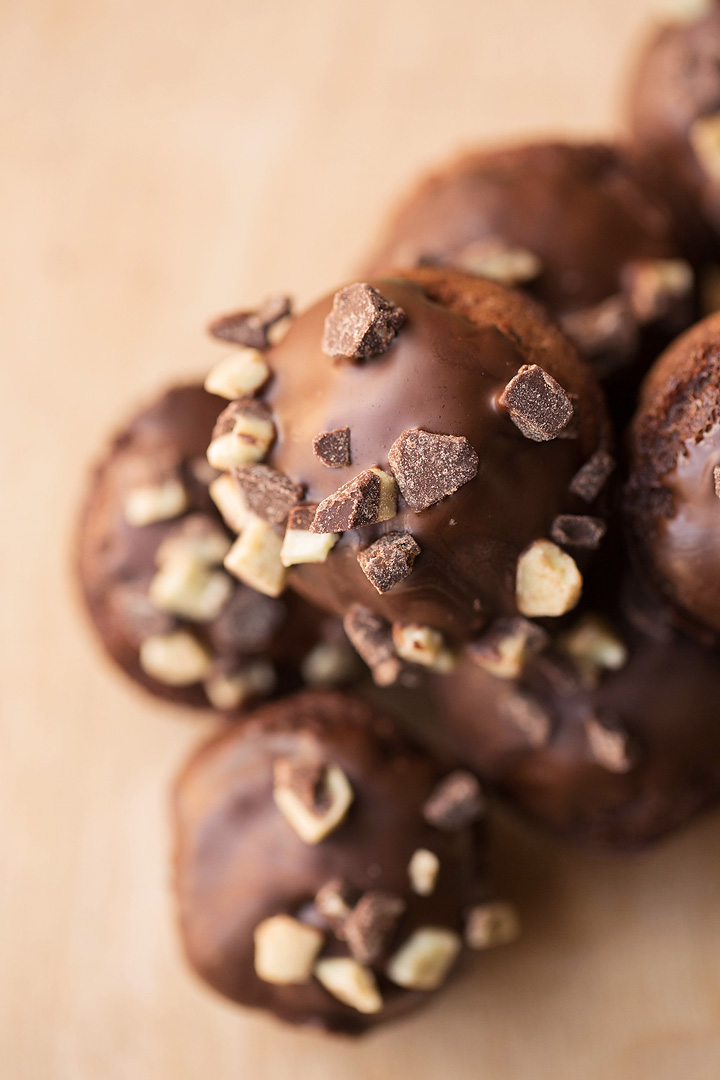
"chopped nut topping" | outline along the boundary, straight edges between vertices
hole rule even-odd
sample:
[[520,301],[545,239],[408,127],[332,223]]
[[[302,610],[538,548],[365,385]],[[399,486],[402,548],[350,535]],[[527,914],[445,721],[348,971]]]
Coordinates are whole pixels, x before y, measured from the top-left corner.
[[431,896],[434,891],[440,867],[440,861],[436,854],[421,847],[414,852],[408,865],[408,874],[413,892],[422,896]]
[[342,823],[354,798],[353,790],[343,770],[336,764],[319,765],[293,761],[289,759],[280,759],[275,763],[274,797],[276,804],[288,822],[306,844],[315,845]]
[[221,565],[231,545],[225,531],[211,518],[200,513],[187,516],[169,532],[156,551],[155,560],[158,566],[163,566],[166,562],[181,558],[189,558],[204,566]]
[[140,666],[146,674],[167,685],[174,686],[188,686],[201,681],[209,674],[212,662],[209,653],[191,633],[181,630],[166,634],[147,637],[140,645],[139,658]]
[[376,290],[366,283],[357,283],[340,290],[335,294],[331,313],[326,318],[322,343],[322,352],[336,360],[362,361],[384,353],[390,346],[405,319],[405,313],[398,307],[389,302]]
[[134,527],[140,527],[177,517],[188,509],[189,499],[186,489],[180,480],[172,478],[155,485],[146,485],[133,488],[126,496],[124,504],[124,515],[127,523]]
[[395,682],[402,671],[402,663],[395,654],[391,628],[387,622],[358,605],[353,605],[343,620],[343,626],[347,636],[357,652],[371,670],[376,684],[380,686],[386,686]]
[[443,636],[440,631],[430,627],[413,624],[393,624],[392,631],[393,644],[397,655],[408,662],[428,667],[434,667],[441,656],[446,650]]
[[315,976],[330,994],[338,1000],[364,1014],[374,1014],[382,1011],[383,1003],[374,975],[371,970],[351,958],[326,958],[317,962],[314,969]]
[[290,512],[281,552],[281,561],[285,567],[303,563],[320,563],[326,561],[330,552],[339,539],[339,533],[314,533],[309,530],[317,510],[317,504],[295,506]]
[[444,983],[462,947],[462,942],[459,935],[448,929],[439,927],[422,927],[414,932],[392,957],[386,968],[386,974],[394,983],[407,989],[428,991],[436,989]]
[[254,932],[254,965],[257,976],[264,981],[278,985],[304,984],[310,980],[316,958],[324,943],[324,936],[320,930],[286,915],[280,914],[266,919],[257,926]]
[[371,964],[377,961],[385,950],[388,942],[407,906],[403,899],[390,893],[378,890],[368,890],[358,901],[347,918],[343,928],[344,937],[353,956],[362,963]]
[[221,515],[226,525],[237,534],[241,533],[252,517],[243,494],[233,477],[228,473],[224,473],[213,481],[209,486],[209,494]]
[[277,323],[291,314],[291,301],[289,297],[281,295],[269,297],[256,311],[240,311],[218,318],[211,323],[208,329],[212,336],[221,340],[259,350],[268,348],[270,344],[268,330]]
[[634,315],[639,322],[646,323],[672,316],[680,304],[690,296],[694,287],[694,272],[690,264],[684,259],[658,259],[654,260],[640,260],[629,263],[623,270],[623,283],[628,292]]
[[690,127],[689,137],[692,148],[703,170],[714,183],[720,182],[720,113],[716,113],[698,118]]
[[314,454],[320,460],[322,464],[329,468],[337,468],[351,465],[350,440],[350,427],[345,427],[326,432],[322,432],[314,437],[312,445]]
[[424,804],[423,815],[428,824],[444,831],[456,831],[478,820],[485,812],[485,799],[479,782],[473,774],[465,770],[456,770],[443,779],[436,787]]
[[594,685],[603,670],[620,670],[628,661],[628,648],[606,620],[596,615],[589,614],[584,616],[569,630],[562,634],[558,640],[559,647],[572,659],[587,684]]
[[435,434],[419,429],[408,429],[401,434],[389,451],[388,461],[405,500],[411,510],[418,512],[423,510],[454,493],[462,486],[474,478],[478,470],[478,455],[465,437],[452,435]]
[[303,680],[308,686],[321,687],[329,687],[341,685],[349,680],[357,670],[357,666],[354,655],[348,646],[344,647],[340,644],[329,642],[321,642],[312,649],[303,660],[301,664],[301,673]]
[[512,724],[525,738],[527,742],[532,748],[537,749],[547,745],[552,731],[552,718],[543,706],[534,698],[529,695],[516,690],[509,694],[498,703],[498,711],[501,718]]
[[537,365],[523,365],[506,386],[499,399],[499,404],[507,409],[511,420],[526,438],[540,442],[553,440],[569,425],[574,413],[573,402],[568,394],[553,377]]
[[254,349],[243,348],[220,361],[211,369],[204,382],[204,388],[208,392],[230,400],[238,399],[257,392],[270,377],[271,372],[262,354]]
[[606,523],[600,518],[583,515],[563,514],[556,516],[551,526],[551,538],[559,545],[596,551],[606,531]]
[[590,751],[596,763],[613,773],[622,774],[631,770],[636,763],[636,758],[629,735],[617,725],[615,720],[601,719],[595,715],[585,720],[584,725]]
[[264,403],[248,398],[243,398],[230,404],[220,415],[213,431],[210,444],[207,451],[208,462],[217,470],[226,470],[262,461],[267,454],[275,438],[275,428],[270,411]]
[[395,480],[391,475],[375,467],[362,472],[320,503],[310,530],[322,534],[343,532],[351,529],[356,529],[392,518],[397,514],[397,500]]
[[224,566],[229,572],[252,588],[267,596],[274,597],[279,596],[285,588],[286,570],[281,561],[282,540],[270,525],[258,518],[252,517],[224,560]]
[[332,879],[322,886],[315,897],[314,904],[316,909],[329,925],[339,940],[344,940],[344,926],[358,898],[357,891],[352,889],[341,879]]
[[597,450],[577,472],[569,485],[570,491],[588,503],[593,502],[600,493],[616,466],[615,460],[606,450]]
[[205,681],[204,685],[206,693],[211,705],[219,711],[231,711],[242,708],[251,701],[270,696],[276,687],[277,679],[274,667],[268,660],[258,659],[247,664],[235,673],[229,674],[218,672]]
[[465,945],[474,950],[484,950],[511,943],[520,936],[520,922],[515,908],[508,903],[496,901],[478,905],[471,909],[467,917],[465,932]]
[[715,466],[713,470],[713,478],[714,490],[716,497],[720,498],[720,466]]
[[561,316],[559,320],[561,325],[581,351],[592,357],[599,357],[606,353],[619,353],[623,355],[630,353],[638,346],[638,326],[629,301],[624,295],[618,294],[610,297],[595,306],[586,308]]
[[253,464],[232,472],[242,491],[250,511],[271,524],[281,524],[285,522],[291,509],[301,500],[303,489],[282,473],[263,464]]
[[471,659],[483,669],[497,678],[510,679],[518,677],[529,657],[545,648],[549,640],[546,632],[540,627],[524,618],[518,617],[496,619],[483,636],[468,646],[468,652]]
[[201,623],[209,622],[216,618],[230,598],[233,588],[232,580],[222,570],[213,570],[198,560],[183,553],[179,553],[165,560],[149,585],[148,595],[153,604],[158,608],[189,620]]
[[499,236],[489,236],[472,242],[453,255],[450,261],[452,266],[469,273],[475,274],[511,286],[527,283],[538,277],[542,270],[542,264],[539,257],[524,247],[513,246]]
[[550,541],[542,539],[536,541],[520,555],[517,565],[516,578],[516,598],[518,609],[526,617],[560,616],[571,610],[577,604],[582,592],[583,580],[577,565],[570,555]]
[[358,553],[357,559],[365,575],[379,593],[387,592],[411,574],[415,560],[421,549],[410,533],[398,531],[387,533]]

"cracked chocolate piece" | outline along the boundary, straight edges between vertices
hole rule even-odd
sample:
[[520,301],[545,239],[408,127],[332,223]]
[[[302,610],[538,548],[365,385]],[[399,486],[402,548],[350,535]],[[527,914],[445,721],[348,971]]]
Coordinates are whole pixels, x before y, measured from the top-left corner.
[[614,718],[610,719],[591,716],[585,722],[585,730],[590,750],[595,761],[604,768],[614,773],[625,773],[631,770],[636,762],[636,756],[628,733],[619,727]]
[[536,364],[522,366],[505,388],[499,399],[499,404],[507,409],[511,420],[524,436],[534,441],[550,441],[558,437],[571,421],[574,413],[573,403],[569,395],[554,378]]
[[450,831],[460,829],[478,820],[485,811],[485,801],[479,781],[472,773],[464,770],[456,770],[440,782],[425,803],[423,809],[423,814],[427,823],[441,830]]
[[270,344],[268,332],[273,325],[291,314],[291,299],[286,296],[279,295],[268,298],[256,311],[241,311],[220,317],[212,322],[208,328],[210,334],[219,340],[261,350],[268,348]]
[[278,471],[264,464],[255,464],[242,468],[233,470],[233,474],[243,493],[249,509],[256,515],[273,524],[283,524],[291,510],[301,500],[303,488]]
[[551,528],[551,537],[557,544],[591,550],[597,549],[607,529],[606,523],[600,518],[584,515],[561,514],[554,519]]
[[379,593],[387,592],[400,582],[409,576],[412,571],[413,564],[421,549],[410,533],[397,531],[386,534],[358,553],[358,561],[364,574]]
[[372,468],[362,472],[319,504],[310,531],[317,533],[339,533],[377,523],[395,516],[397,509],[395,483],[393,477],[378,468]]
[[570,491],[588,503],[593,502],[599,495],[616,466],[614,458],[605,450],[599,449],[591,457],[576,473],[569,485]]
[[462,486],[474,478],[478,470],[478,455],[467,439],[462,436],[430,433],[421,429],[411,429],[403,432],[389,450],[388,461],[406,502],[413,511],[419,512],[457,491]]
[[287,521],[287,530],[309,531],[315,516],[317,509],[317,504],[302,504],[294,507],[290,510]]
[[361,361],[384,353],[389,347],[405,319],[405,311],[386,300],[376,289],[365,283],[356,283],[340,290],[334,296],[333,307],[325,322],[322,344],[322,351],[331,358]]
[[319,433],[313,440],[313,451],[316,457],[328,468],[338,468],[351,465],[350,442],[350,427],[345,427]]
[[371,670],[376,684],[382,686],[390,685],[396,681],[402,669],[402,663],[395,654],[391,628],[390,624],[358,605],[353,605],[343,621],[345,633],[355,649]]
[[359,899],[343,925],[343,935],[354,958],[365,964],[373,964],[382,956],[401,916],[405,913],[408,904],[400,897],[381,890],[369,890]]

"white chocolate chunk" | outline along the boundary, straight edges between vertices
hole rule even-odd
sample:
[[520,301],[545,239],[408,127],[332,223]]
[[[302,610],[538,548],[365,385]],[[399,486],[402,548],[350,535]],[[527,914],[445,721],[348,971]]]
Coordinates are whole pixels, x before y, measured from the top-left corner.
[[394,983],[407,989],[428,991],[436,989],[444,983],[462,947],[462,942],[458,934],[448,929],[440,927],[422,927],[414,932],[390,959],[386,969],[386,974]]
[[478,905],[471,909],[467,917],[465,932],[465,941],[468,947],[474,950],[484,950],[513,942],[520,936],[520,924],[516,909],[506,902],[496,901]]
[[522,553],[518,560],[516,574],[516,597],[518,609],[526,617],[560,616],[571,610],[581,597],[583,581],[579,570],[573,558],[551,541],[542,539],[536,541]]
[[343,770],[335,764],[327,765],[323,779],[324,792],[327,797],[320,809],[316,810],[307,806],[296,792],[289,786],[285,786],[282,776],[281,762],[277,762],[275,768],[275,777],[273,794],[276,805],[287,821],[303,842],[309,845],[315,845],[336,829],[343,821],[354,798],[354,793],[349,781]]
[[230,400],[235,400],[254,393],[261,388],[270,376],[270,370],[261,352],[254,349],[241,347],[217,363],[205,378],[204,390]]
[[240,487],[229,473],[224,473],[209,484],[209,494],[220,513],[226,525],[235,533],[240,534],[252,516]]
[[278,985],[304,984],[310,980],[316,958],[324,943],[324,936],[320,930],[283,914],[268,918],[260,923],[254,931],[254,965],[257,976],[264,981]]
[[233,545],[224,561],[225,568],[241,581],[265,595],[276,597],[280,595],[285,587],[287,573],[281,561],[282,540],[270,524],[252,514],[242,533]]
[[326,561],[330,552],[339,539],[339,533],[313,533],[307,530],[293,529],[286,529],[281,551],[281,561],[284,567],[306,563],[321,563]]
[[152,603],[159,609],[199,623],[210,622],[218,616],[233,592],[233,583],[229,576],[221,570],[211,570],[200,562],[186,556],[180,555],[165,561],[150,583],[148,594]]
[[430,896],[434,891],[440,867],[440,862],[436,854],[426,849],[420,848],[414,852],[408,865],[408,873],[412,889],[417,894],[423,896]]
[[132,489],[126,497],[124,505],[124,517],[131,526],[140,527],[160,521],[169,520],[182,514],[189,506],[188,493],[179,479],[169,479],[157,485],[144,485]]
[[246,665],[238,671],[232,674],[219,673],[212,676],[203,683],[207,696],[212,706],[222,712],[240,708],[252,700],[269,696],[276,687],[277,679],[275,669],[269,661],[260,659]]
[[209,653],[191,633],[182,630],[163,635],[150,636],[141,643],[139,655],[140,666],[147,674],[168,686],[188,686],[201,681],[208,675],[212,662]]
[[338,1000],[364,1014],[374,1014],[382,1011],[383,1003],[373,972],[353,958],[325,958],[317,962],[314,971],[316,977],[330,994]]
[[211,442],[207,451],[208,462],[215,468],[222,471],[259,462],[265,458],[275,437],[275,428],[273,422],[268,418],[247,413],[242,413],[237,417],[232,431],[220,435]]

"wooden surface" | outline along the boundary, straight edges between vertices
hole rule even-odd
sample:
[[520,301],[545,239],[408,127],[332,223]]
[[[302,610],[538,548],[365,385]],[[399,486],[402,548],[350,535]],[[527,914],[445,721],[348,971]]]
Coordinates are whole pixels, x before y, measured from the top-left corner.
[[0,236],[2,500],[0,650],[0,1076],[5,1080],[445,1080],[715,1080],[720,1072],[720,820],[706,820],[656,851],[633,861],[588,856],[518,828],[504,829],[496,844],[499,877],[522,908],[526,931],[522,944],[489,956],[423,1015],[356,1045],[289,1031],[223,1004],[192,979],[180,960],[168,885],[166,786],[173,772],[206,724],[147,701],[102,665],[75,606],[68,570],[72,519],[88,462],[112,423],[167,380],[203,369],[216,353],[200,332],[209,314],[287,288],[304,301],[345,276],[364,252],[386,203],[418,170],[464,144],[532,132],[608,130],[618,112],[624,68],[653,5],[652,0],[364,0],[363,4],[323,0],[4,0],[0,6]]

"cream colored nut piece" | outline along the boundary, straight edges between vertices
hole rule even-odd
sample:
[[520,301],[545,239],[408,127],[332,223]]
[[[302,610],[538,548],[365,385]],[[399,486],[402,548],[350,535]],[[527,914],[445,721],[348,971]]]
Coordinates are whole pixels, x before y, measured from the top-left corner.
[[148,594],[151,601],[157,608],[199,623],[210,622],[218,616],[233,592],[233,582],[227,574],[220,570],[211,570],[200,562],[183,555],[179,555],[165,561],[150,583]]
[[408,874],[412,889],[417,895],[430,896],[434,891],[440,867],[440,862],[436,854],[426,849],[420,848],[414,852],[408,865]]
[[393,624],[392,631],[393,643],[397,655],[408,662],[434,668],[445,651],[444,636],[437,630],[433,628],[416,624]]
[[264,981],[278,985],[304,984],[310,980],[316,958],[324,943],[324,935],[320,930],[281,913],[266,919],[257,926],[254,932],[254,965],[257,976]]
[[281,562],[286,568],[294,565],[312,563],[322,563],[326,561],[330,552],[339,539],[339,533],[313,533],[308,530],[292,529],[287,529],[284,536],[281,552]]
[[204,685],[207,696],[212,706],[221,711],[226,711],[240,708],[253,699],[268,697],[277,685],[277,676],[273,666],[268,660],[258,660],[248,664],[236,673],[230,674],[221,673],[213,675],[205,681]]
[[428,991],[436,989],[444,983],[462,947],[462,941],[458,934],[448,929],[439,927],[422,927],[414,932],[390,959],[386,968],[386,974],[394,983],[407,989]]
[[515,908],[506,902],[496,901],[478,905],[470,910],[467,917],[465,931],[465,941],[468,947],[474,950],[483,950],[511,943],[520,936],[520,922]]
[[261,352],[250,348],[242,347],[214,365],[205,380],[204,388],[209,392],[230,400],[235,400],[254,393],[261,388],[270,376],[270,370]]
[[275,437],[275,427],[271,419],[242,412],[237,418],[232,431],[220,435],[211,442],[207,451],[207,460],[214,468],[222,471],[255,463],[264,460]]
[[691,266],[685,259],[659,259],[657,260],[643,260],[632,262],[626,267],[624,276],[629,292],[631,306],[636,317],[641,322],[649,322],[670,314],[674,303],[687,297],[693,291],[695,275]]
[[209,494],[227,526],[236,533],[240,534],[249,522],[252,516],[240,487],[229,473],[224,473],[209,484]]
[[340,957],[323,959],[317,962],[314,969],[315,976],[330,994],[338,1000],[364,1014],[375,1014],[383,1009],[383,1001],[372,971],[354,959]]
[[689,134],[690,142],[701,167],[714,182],[720,182],[720,112],[697,119],[692,125]]
[[282,540],[270,524],[257,517],[253,514],[239,537],[233,545],[224,561],[225,568],[237,578],[257,591],[272,597],[278,597],[285,588],[287,572],[280,559]]
[[628,661],[628,650],[626,645],[605,620],[598,616],[589,614],[584,616],[569,630],[558,638],[560,647],[577,665],[586,676],[593,678],[603,670],[619,671]]
[[177,479],[169,479],[157,485],[144,485],[130,490],[124,502],[124,516],[130,526],[139,527],[174,518],[185,512],[190,504],[187,492],[181,481]]
[[188,686],[201,681],[208,675],[212,662],[209,653],[193,635],[186,631],[176,631],[168,634],[150,636],[141,643],[139,655],[140,666],[147,674],[168,686]]
[[354,798],[354,793],[351,785],[343,770],[335,764],[330,764],[326,767],[323,778],[324,796],[322,807],[317,810],[306,805],[299,794],[283,783],[282,772],[279,761],[275,767],[275,779],[273,792],[275,803],[285,818],[303,842],[309,845],[317,844],[337,828],[343,821]]
[[538,277],[542,270],[542,264],[537,255],[523,247],[513,247],[498,237],[489,237],[469,244],[452,261],[454,266],[467,272],[491,279],[505,285],[516,285],[526,283]]
[[328,642],[321,642],[312,649],[303,660],[301,664],[301,673],[303,680],[307,685],[316,687],[340,685],[353,675],[356,668],[352,654],[349,648],[345,648]]
[[623,774],[631,770],[636,763],[635,755],[633,754],[628,733],[618,728],[609,726],[596,716],[590,716],[584,722],[585,731],[590,751],[596,763],[610,772],[618,774]]
[[377,467],[372,467],[368,471],[376,475],[380,482],[379,504],[376,521],[380,522],[394,518],[397,513],[397,484],[393,475]]
[[231,543],[224,530],[209,519],[200,517],[195,524],[193,517],[188,517],[159,546],[155,555],[156,564],[161,567],[170,562],[185,560],[192,561],[199,565],[206,566],[221,565],[230,548]]
[[574,608],[582,593],[583,579],[573,558],[550,540],[541,539],[536,541],[521,554],[518,561],[516,575],[516,599],[519,612],[527,617],[560,616]]
[[472,661],[496,678],[510,680],[520,676],[530,653],[539,651],[542,646],[537,640],[538,628],[520,618],[504,620],[508,631],[493,637],[491,648],[479,649],[471,649],[470,654]]

